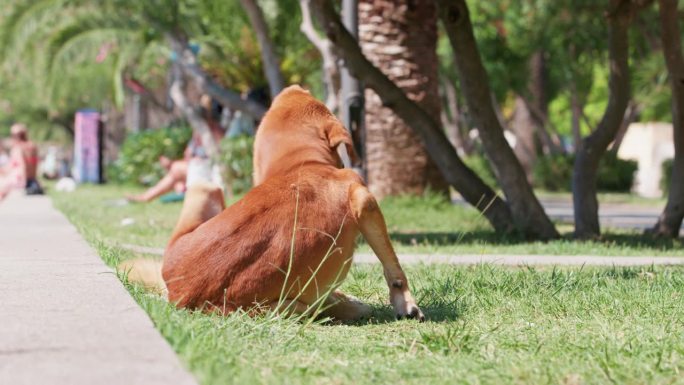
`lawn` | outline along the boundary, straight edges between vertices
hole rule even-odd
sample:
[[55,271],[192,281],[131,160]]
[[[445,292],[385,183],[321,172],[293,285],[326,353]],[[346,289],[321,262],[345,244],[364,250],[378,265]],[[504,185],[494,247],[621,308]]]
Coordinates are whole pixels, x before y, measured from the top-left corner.
[[[251,319],[242,314],[221,317],[175,309],[157,296],[131,285],[126,285],[188,367],[203,384],[252,383],[285,384],[352,384],[557,383],[563,384],[604,383],[652,384],[657,383],[684,383],[681,373],[684,368],[684,267],[637,268],[507,268],[484,265],[473,266],[417,265],[406,268],[414,293],[429,322],[395,321],[387,302],[387,292],[379,265],[355,266],[341,289],[370,303],[375,308],[370,320],[352,325],[301,322],[272,315]],[[180,206],[159,204],[119,206],[107,204],[124,192],[114,187],[85,187],[73,194],[53,194],[54,201],[95,247],[110,266],[135,254],[116,245],[128,243],[150,246],[163,246]],[[453,250],[473,250],[477,241],[512,253],[531,245],[515,240],[498,242],[475,212],[434,202],[403,199],[382,204],[393,233],[431,231],[455,232]],[[592,243],[597,253],[614,254],[626,249],[635,254],[675,254],[680,247],[622,242]],[[563,241],[561,246],[538,245],[560,251],[588,247]],[[402,250],[415,248],[408,243]]]
[[[473,208],[450,204],[434,198],[420,199],[403,197],[383,200],[381,204],[392,240],[398,253],[498,254],[583,255],[639,255],[672,256],[682,255],[683,248],[680,241],[654,240],[633,231],[607,229],[601,241],[576,242],[569,239],[569,233],[572,229],[566,224],[559,224],[559,229],[566,232],[564,239],[548,242],[528,242],[516,237],[502,237],[494,233],[486,220]],[[165,204],[157,202],[140,205],[120,205],[123,195],[131,192],[130,188],[111,186],[84,186],[72,194],[53,194],[56,203],[60,209],[79,216],[78,222],[93,232],[98,240],[108,246],[133,245],[160,248],[164,247],[177,218],[181,203]],[[612,202],[619,202],[618,197],[614,195],[605,197]],[[359,251],[370,251],[368,246],[361,243]]]

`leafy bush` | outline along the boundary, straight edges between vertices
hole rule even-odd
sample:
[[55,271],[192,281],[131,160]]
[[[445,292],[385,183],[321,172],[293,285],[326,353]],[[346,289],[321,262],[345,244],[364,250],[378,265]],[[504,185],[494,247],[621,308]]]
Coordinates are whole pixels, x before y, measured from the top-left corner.
[[471,169],[488,185],[493,188],[497,188],[495,187],[498,186],[494,172],[488,160],[484,156],[478,155],[473,155],[463,158],[464,163]]
[[165,172],[158,162],[159,157],[163,155],[171,159],[182,159],[185,148],[193,133],[189,127],[181,126],[147,130],[128,135],[121,148],[118,159],[109,166],[107,172],[107,179],[116,183],[131,183],[148,185],[154,183],[162,177]]
[[550,155],[539,158],[534,165],[533,170],[533,178],[535,187],[541,188],[550,191],[571,191],[571,182],[573,167],[574,157],[570,155]]
[[253,148],[254,138],[251,136],[243,135],[233,138],[224,138],[221,143],[221,159],[225,166],[225,173],[224,177],[226,184],[229,184],[235,194],[240,194],[249,190],[252,186],[253,160]]
[[673,159],[667,159],[662,163],[661,167],[662,173],[661,175],[660,186],[664,196],[667,197],[671,183],[672,172],[673,166]]
[[638,166],[636,161],[619,159],[614,153],[610,152],[605,155],[601,160],[598,171],[597,182],[598,191],[621,192],[629,192],[633,184],[634,176]]
[[[574,155],[566,154],[540,157],[533,167],[534,183],[535,187],[541,188],[551,191],[570,191],[572,187],[571,183],[574,164]],[[607,153],[601,160],[597,172],[597,188],[599,191],[620,192],[629,192],[632,186],[634,179],[634,174],[637,169],[637,162],[629,160],[625,160],[619,159],[614,153]]]

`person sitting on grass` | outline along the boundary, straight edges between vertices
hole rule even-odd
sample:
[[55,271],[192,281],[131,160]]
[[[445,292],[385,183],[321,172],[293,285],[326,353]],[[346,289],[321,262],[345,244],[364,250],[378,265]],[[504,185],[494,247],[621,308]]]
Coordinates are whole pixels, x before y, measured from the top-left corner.
[[163,195],[173,191],[179,195],[183,194],[185,191],[188,166],[188,161],[184,159],[176,160],[172,160],[165,156],[160,156],[159,161],[161,165],[167,172],[165,176],[157,183],[142,194],[125,197],[132,202],[149,202]]
[[[194,133],[185,150],[183,159],[174,161],[164,156],[160,157],[159,162],[167,171],[166,175],[155,185],[142,194],[125,197],[130,202],[149,202],[175,189],[176,195],[172,196],[165,196],[160,199],[164,202],[170,202],[182,200],[186,187],[200,180],[211,180],[211,172],[209,168],[208,155],[199,134]],[[208,95],[202,95],[200,102],[203,117],[206,121],[215,141],[220,141],[224,133],[218,121],[221,110]]]
[[37,179],[37,170],[39,161],[37,145],[28,139],[27,127],[23,124],[17,123],[12,125],[10,130],[11,140],[9,163],[0,169],[0,199],[4,198],[12,189],[24,188],[27,195],[38,195],[43,194],[43,190]]

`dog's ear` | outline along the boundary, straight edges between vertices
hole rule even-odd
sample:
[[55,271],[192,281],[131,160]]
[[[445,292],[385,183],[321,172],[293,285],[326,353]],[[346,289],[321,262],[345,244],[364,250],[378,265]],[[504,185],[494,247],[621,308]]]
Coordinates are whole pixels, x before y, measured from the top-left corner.
[[326,124],[325,131],[329,146],[332,152],[336,153],[336,149],[339,144],[344,143],[351,161],[352,165],[356,165],[359,159],[354,149],[353,141],[349,132],[337,119],[334,118],[329,120],[328,124]]

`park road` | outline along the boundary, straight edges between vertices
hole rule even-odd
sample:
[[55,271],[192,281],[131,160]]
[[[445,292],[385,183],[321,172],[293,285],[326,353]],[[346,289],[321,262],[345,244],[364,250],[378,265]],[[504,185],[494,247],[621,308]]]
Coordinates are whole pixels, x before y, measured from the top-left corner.
[[86,243],[69,222],[53,208],[48,197],[27,197],[15,192],[0,204],[0,384],[165,384],[196,384],[195,380],[182,366],[172,349],[155,328],[152,322],[124,288],[114,273]]

